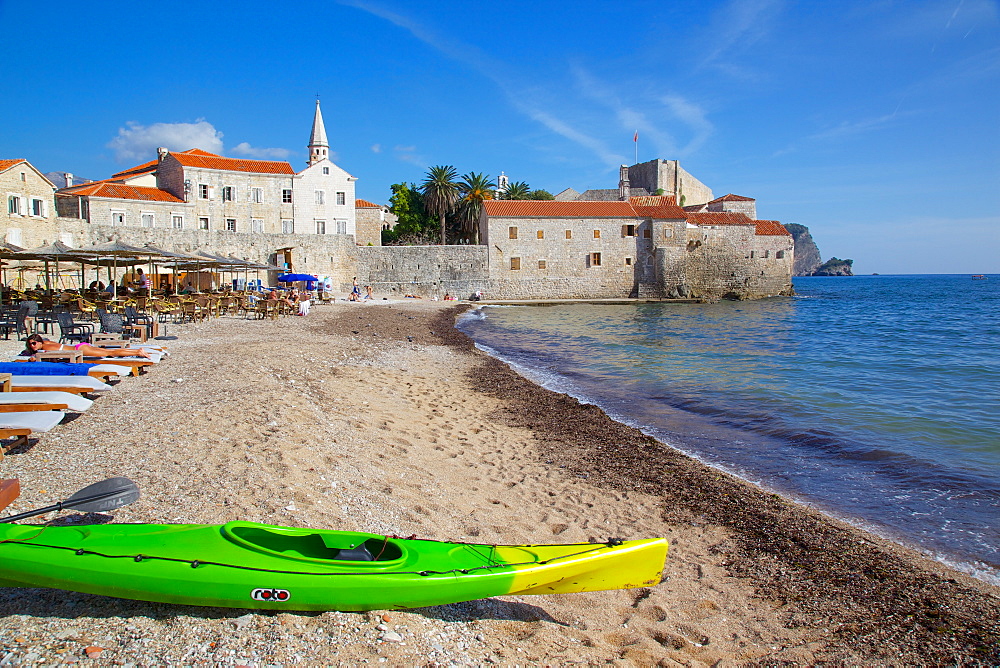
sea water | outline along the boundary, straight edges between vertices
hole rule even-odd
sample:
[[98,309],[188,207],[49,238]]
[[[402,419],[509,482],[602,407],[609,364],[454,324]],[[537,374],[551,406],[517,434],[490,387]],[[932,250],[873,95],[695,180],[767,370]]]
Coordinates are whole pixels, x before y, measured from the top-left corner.
[[967,275],[904,275],[891,276],[795,278],[796,297],[708,304],[572,304],[548,306],[485,307],[466,314],[458,325],[483,349],[544,386],[599,406],[614,418],[637,427],[681,451],[768,489],[911,547],[993,583],[1000,584],[1000,275],[974,281]]

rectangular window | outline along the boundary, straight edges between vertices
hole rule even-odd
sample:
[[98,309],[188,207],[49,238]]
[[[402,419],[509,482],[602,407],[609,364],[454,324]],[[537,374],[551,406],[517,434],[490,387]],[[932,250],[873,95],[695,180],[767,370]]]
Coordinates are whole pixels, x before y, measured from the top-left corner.
[[201,199],[209,199],[209,184],[199,184],[199,195]]
[[198,219],[199,223],[198,228],[201,230],[210,230],[210,222],[208,217],[199,217]]
[[140,213],[141,225],[144,228],[151,228],[155,227],[155,216],[153,213],[145,212]]
[[776,259],[783,259],[784,257],[784,251],[777,251],[776,254]]
[[225,221],[225,225],[226,231],[235,232],[237,231],[237,224],[236,219],[227,218]]
[[593,252],[589,254],[589,266],[593,267],[597,267],[601,266],[601,252]]
[[328,166],[324,166],[322,169],[322,173],[325,175],[327,175],[331,172],[330,171]]
[[625,266],[632,266],[633,262],[633,258],[629,257],[625,257],[624,260]]
[[121,211],[111,211],[111,226],[124,226],[126,218],[125,217],[125,212]]
[[326,225],[325,221],[317,220],[316,223],[316,234],[321,234],[326,235]]
[[222,190],[222,197],[223,201],[234,201],[234,188],[231,186],[224,186]]
[[282,233],[286,234],[290,234],[294,233],[294,221],[289,219],[285,219],[281,221]]
[[643,229],[643,238],[648,239],[650,239],[652,235],[651,234],[651,228],[647,227]]
[[572,239],[572,230],[566,230],[565,233],[565,238],[568,239]]
[[336,222],[337,230],[337,234],[347,234],[347,222],[349,221],[343,220],[337,220]]
[[263,188],[251,188],[251,194],[252,202],[257,203],[263,203]]
[[282,189],[282,203],[292,203],[292,189]]
[[315,190],[315,204],[320,205],[325,205],[325,191],[321,190]]
[[538,230],[536,234],[537,239],[544,239],[544,231],[542,230]]
[[673,235],[673,229],[671,228],[665,228],[664,230],[663,237],[666,238],[671,238]]
[[516,227],[509,227],[509,239],[517,239],[518,237],[518,228]]
[[632,237],[636,236],[635,233],[636,226],[633,224],[627,224],[623,226],[623,236],[628,237]]
[[19,215],[22,213],[20,205],[20,197],[16,195],[10,195],[8,199],[8,205],[9,213]]
[[263,233],[263,219],[251,219],[251,233]]
[[765,250],[763,256],[765,259],[770,257],[769,252],[769,250]]
[[184,220],[182,215],[172,214],[171,221],[172,219],[172,229],[184,229]]
[[6,237],[6,241],[11,244],[19,246],[23,245],[22,238],[22,233],[21,229],[17,228],[7,228]]
[[32,215],[38,217],[45,217],[45,212],[44,201],[40,199],[31,199],[32,209]]
[[520,270],[520,257],[510,257],[510,270]]
[[750,253],[749,258],[751,259],[755,258],[755,251],[751,250]]
[[599,229],[595,229],[594,231],[593,229],[593,238],[598,239],[602,238],[601,237],[601,232]]
[[346,201],[346,193],[337,191],[336,196],[336,205],[345,205]]
[[547,261],[544,259],[539,259],[538,262],[538,268],[541,269],[546,269],[547,265]]

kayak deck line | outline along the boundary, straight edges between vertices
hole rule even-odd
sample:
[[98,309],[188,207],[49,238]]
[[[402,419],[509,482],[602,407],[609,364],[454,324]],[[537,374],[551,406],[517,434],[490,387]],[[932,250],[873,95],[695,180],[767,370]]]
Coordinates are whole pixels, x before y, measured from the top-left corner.
[[[320,572],[271,569],[210,561],[185,559],[142,554],[133,554],[113,555],[85,549],[31,542],[48,527],[43,527],[39,534],[32,538],[17,540],[6,539],[0,540],[0,544],[12,543],[50,549],[70,551],[79,556],[93,555],[110,559],[127,559],[137,562],[148,560],[156,560],[188,564],[193,568],[210,565],[256,572],[294,575],[323,576],[359,576],[414,575],[425,576],[434,575],[467,574],[480,570],[488,570],[521,566],[546,565],[562,560],[581,556],[610,547],[621,545],[621,541],[605,543],[590,543],[578,544],[592,546],[591,549],[573,553],[560,555],[549,559],[519,562],[498,562],[490,558],[491,564],[466,568],[458,568],[442,571],[432,570],[410,571],[393,570],[388,572],[382,571],[348,572]],[[432,541],[470,547],[483,547],[483,544],[465,543],[446,541]],[[539,547],[539,545],[519,545],[510,547]],[[339,565],[350,560],[333,560]],[[492,544],[493,551],[498,546]]]

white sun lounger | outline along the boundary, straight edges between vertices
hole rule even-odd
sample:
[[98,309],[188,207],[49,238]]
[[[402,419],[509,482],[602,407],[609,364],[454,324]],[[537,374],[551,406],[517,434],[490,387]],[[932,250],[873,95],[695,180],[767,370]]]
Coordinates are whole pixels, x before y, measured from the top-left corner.
[[0,404],[6,405],[27,404],[65,404],[70,411],[83,412],[91,407],[93,401],[74,393],[59,391],[36,391],[34,392],[0,392]]
[[11,448],[27,442],[28,435],[38,432],[47,432],[62,421],[65,414],[59,411],[32,411],[30,412],[0,413],[0,439],[13,438],[11,442],[0,444],[0,460],[2,460],[5,452]]
[[33,432],[47,432],[62,421],[65,414],[58,411],[31,411],[29,412],[0,413],[0,429],[29,429]]
[[103,392],[110,390],[112,386],[104,383],[97,379],[90,376],[58,376],[36,375],[27,375],[23,376],[11,376],[12,389],[17,392],[19,388],[45,388],[41,391],[64,391],[80,393]]
[[[123,376],[127,376],[131,374],[131,367],[112,363],[104,364],[97,361],[86,361],[82,363],[95,365],[90,370],[90,372],[98,372]],[[30,358],[26,356],[14,357],[13,361],[23,361],[27,362]],[[145,358],[116,358],[116,359],[140,361]]]

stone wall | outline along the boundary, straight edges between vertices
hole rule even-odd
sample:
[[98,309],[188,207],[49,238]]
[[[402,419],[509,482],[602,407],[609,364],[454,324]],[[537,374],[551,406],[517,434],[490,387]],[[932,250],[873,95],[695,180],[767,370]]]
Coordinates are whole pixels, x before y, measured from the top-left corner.
[[[60,240],[75,248],[102,243],[115,239],[131,245],[140,246],[150,243],[166,250],[187,252],[202,251],[265,263],[274,263],[276,250],[291,247],[292,271],[332,277],[335,284],[348,284],[355,273],[354,238],[350,235],[341,235],[257,234],[211,230],[123,227],[89,223],[83,219],[57,218],[49,230],[50,237],[44,243]],[[278,273],[261,272],[260,277],[272,283]]]
[[[488,267],[488,252],[485,246],[460,245],[451,246],[355,246],[351,252],[356,265],[356,275],[361,286],[372,285],[374,292],[394,298],[412,294],[427,298],[437,297],[442,298],[447,294],[463,299],[480,290],[492,298]],[[349,276],[341,285],[341,289],[346,292],[350,290],[351,280]]]
[[665,195],[672,195],[676,197],[678,205],[689,205],[704,204],[714,199],[711,189],[681,167],[677,160],[667,160],[658,159],[634,165],[627,169],[631,188],[644,188],[652,194],[656,194],[657,190],[662,188]]

